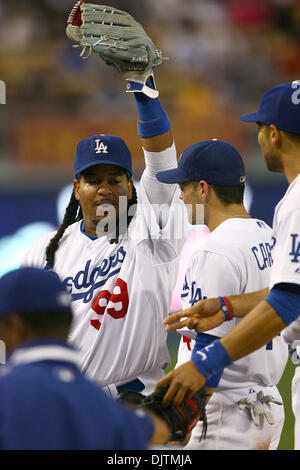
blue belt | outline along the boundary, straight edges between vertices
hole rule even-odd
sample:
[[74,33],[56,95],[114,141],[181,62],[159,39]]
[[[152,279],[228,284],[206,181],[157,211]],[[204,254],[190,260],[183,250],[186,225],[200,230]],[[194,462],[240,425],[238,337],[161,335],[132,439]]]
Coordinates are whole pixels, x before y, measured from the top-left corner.
[[145,387],[145,386],[138,378],[134,380],[118,386],[117,387],[118,392],[120,392],[126,390],[130,390],[138,392],[141,392]]

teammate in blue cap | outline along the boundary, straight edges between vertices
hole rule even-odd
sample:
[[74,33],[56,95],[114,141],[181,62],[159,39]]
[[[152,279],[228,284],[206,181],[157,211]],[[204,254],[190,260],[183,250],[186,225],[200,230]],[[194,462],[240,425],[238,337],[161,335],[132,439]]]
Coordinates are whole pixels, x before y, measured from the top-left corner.
[[[231,332],[220,340],[216,340],[206,348],[200,350],[196,361],[188,363],[193,372],[188,378],[181,367],[174,371],[162,382],[171,384],[166,402],[174,398],[175,402],[183,396],[192,393],[204,384],[207,380],[221,369],[256,350],[269,342],[285,328],[284,335],[288,341],[299,340],[300,290],[300,120],[300,81],[296,80],[290,83],[279,84],[266,91],[262,98],[257,112],[241,116],[241,120],[258,124],[258,142],[265,160],[267,168],[271,171],[285,173],[289,186],[284,196],[275,208],[273,227],[276,243],[272,251],[273,262],[270,281],[267,289],[241,296],[229,296],[229,305],[234,317],[246,316]],[[201,315],[216,317],[222,305],[219,298],[202,300],[187,311],[178,312],[176,320],[188,316],[193,319],[194,327],[201,322]],[[295,373],[293,388],[299,387],[293,401],[296,420],[295,431],[295,449],[300,450],[300,423],[299,374]]]
[[[246,177],[246,172],[243,160],[237,149],[228,143],[216,139],[196,143],[185,149],[176,168],[158,173],[156,178],[170,185],[176,183],[181,187],[183,200],[189,210],[191,224],[197,224],[197,209],[202,207],[204,211],[204,222],[211,231],[194,251],[192,259],[187,269],[181,296],[183,307],[194,306],[201,298],[218,297],[224,308],[216,322],[204,333],[186,328],[179,331],[183,336],[180,343],[177,366],[181,364],[187,375],[192,374],[199,357],[198,352],[233,329],[236,323],[228,304],[227,296],[254,291],[268,287],[272,264],[271,253],[273,232],[265,222],[250,217],[243,204],[243,199]],[[236,450],[277,449],[284,421],[284,411],[277,385],[284,371],[288,355],[288,349],[282,338],[278,337],[274,342],[212,376],[206,383],[206,388],[210,393],[214,392],[208,402],[206,409],[208,424],[206,439],[201,441],[202,422],[193,431],[186,449]],[[166,322],[176,319],[176,314],[172,314]],[[257,409],[263,410],[264,414],[258,415]],[[178,327],[170,325],[169,331]],[[264,403],[263,398],[268,397],[268,403]],[[254,412],[249,415],[249,408]]]
[[0,279],[0,337],[5,343],[9,354],[7,366],[2,366],[4,373],[0,375],[0,450],[7,450],[59,450],[114,449],[118,450],[139,449],[147,449],[151,443],[164,444],[168,437],[168,429],[164,422],[154,416],[135,414],[114,401],[97,386],[85,378],[79,369],[79,355],[75,349],[66,344],[66,340],[72,317],[69,295],[56,274],[35,268],[22,268],[9,272]]

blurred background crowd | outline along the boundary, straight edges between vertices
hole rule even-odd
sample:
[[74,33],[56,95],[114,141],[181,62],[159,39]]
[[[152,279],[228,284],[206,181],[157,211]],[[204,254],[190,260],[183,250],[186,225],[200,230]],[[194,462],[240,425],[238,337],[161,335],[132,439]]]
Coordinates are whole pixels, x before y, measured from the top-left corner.
[[[156,73],[162,101],[171,118],[179,154],[188,143],[213,137],[230,140],[249,159],[256,150],[247,137],[256,131],[238,123],[239,113],[256,108],[261,92],[274,84],[300,77],[300,0],[115,0],[106,2],[130,12],[140,21],[167,58]],[[124,82],[115,70],[107,66],[96,56],[84,61],[79,56],[80,51],[65,37],[66,18],[75,0],[0,0],[0,79],[4,80],[7,87],[6,106],[1,106],[0,141],[1,183],[10,186],[10,175],[26,177],[31,186],[37,174],[41,185],[47,184],[59,186],[69,176],[77,140],[92,132],[117,133],[126,138],[136,161],[136,175],[140,175],[143,165],[135,124],[136,115],[133,100],[124,91]]]

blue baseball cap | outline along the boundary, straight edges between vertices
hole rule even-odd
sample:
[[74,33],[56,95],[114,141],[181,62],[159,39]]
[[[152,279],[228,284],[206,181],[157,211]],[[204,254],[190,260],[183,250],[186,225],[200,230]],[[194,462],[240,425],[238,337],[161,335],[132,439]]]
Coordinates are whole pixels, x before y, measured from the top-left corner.
[[23,314],[27,312],[40,312],[41,314],[45,311],[55,311],[70,310],[71,299],[63,284],[56,273],[42,269],[29,267],[23,267],[9,272],[0,278],[0,316],[5,316],[12,313]]
[[78,144],[76,150],[74,164],[74,170],[76,179],[82,171],[92,166],[100,164],[107,164],[119,166],[123,168],[128,172],[131,178],[132,172],[132,161],[130,152],[124,141],[120,137],[109,135],[99,134],[101,135],[95,135],[81,140]]
[[271,88],[264,93],[259,105],[258,111],[242,115],[240,119],[246,122],[261,122],[268,125],[273,125],[281,130],[293,133],[300,134],[300,81],[295,81],[293,82],[280,84]]
[[191,145],[184,150],[179,160],[177,168],[157,173],[156,177],[160,181],[168,184],[181,183],[193,180],[199,181],[204,180],[209,184],[225,186],[241,186],[245,183],[246,177],[246,172],[243,160],[239,152],[230,144],[220,140],[214,139],[196,143]]

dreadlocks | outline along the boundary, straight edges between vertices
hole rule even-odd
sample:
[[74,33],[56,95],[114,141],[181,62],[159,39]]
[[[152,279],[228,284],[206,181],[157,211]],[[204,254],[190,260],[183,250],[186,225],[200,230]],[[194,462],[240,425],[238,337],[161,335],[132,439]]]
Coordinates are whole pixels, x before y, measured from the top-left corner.
[[55,253],[58,247],[60,239],[61,239],[67,227],[77,221],[83,218],[81,209],[79,203],[76,198],[73,190],[68,206],[67,206],[63,220],[54,237],[51,239],[49,244],[46,249],[46,257],[47,267],[52,268],[54,265]]

